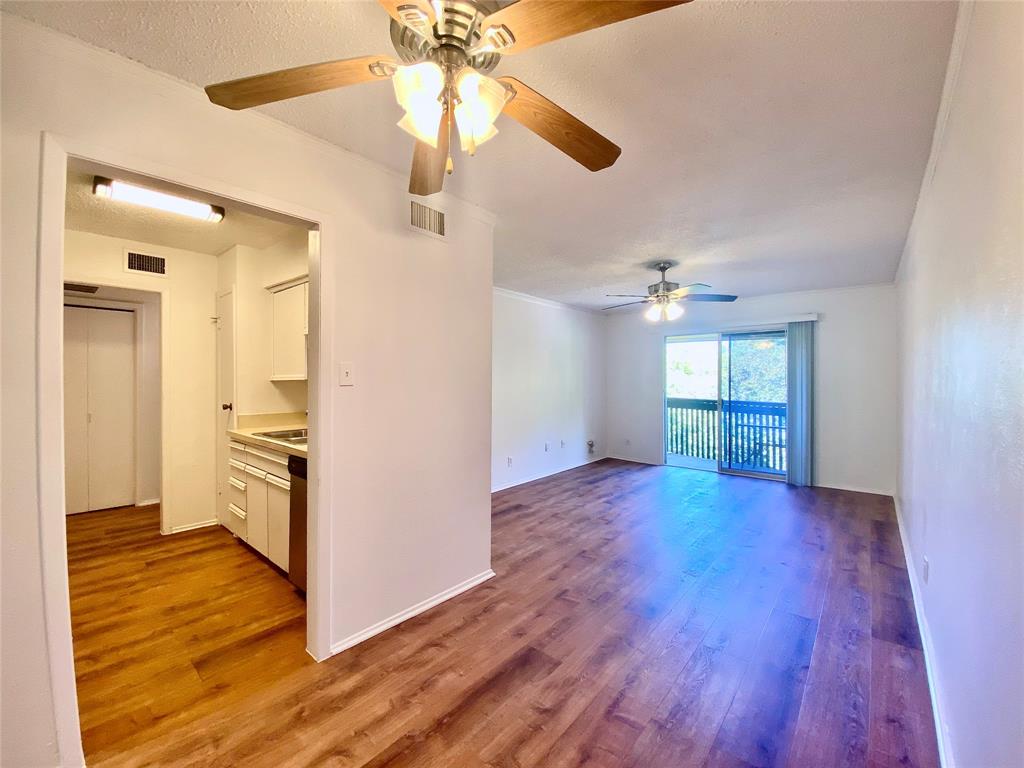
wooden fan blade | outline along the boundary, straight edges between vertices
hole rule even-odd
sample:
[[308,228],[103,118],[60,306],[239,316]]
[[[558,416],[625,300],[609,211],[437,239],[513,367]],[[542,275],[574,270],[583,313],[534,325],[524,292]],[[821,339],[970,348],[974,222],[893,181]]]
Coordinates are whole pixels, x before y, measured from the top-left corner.
[[635,301],[603,308],[602,307],[602,311],[610,310],[628,306],[647,303],[646,301]]
[[551,101],[513,77],[500,77],[498,81],[513,89],[516,95],[505,105],[503,112],[590,170],[596,172],[612,165],[621,153],[621,148]]
[[211,102],[231,109],[238,110],[310,94],[376,80],[386,80],[398,65],[395,60],[386,56],[365,56],[361,57],[302,66],[210,85],[205,90]]
[[485,40],[490,36],[486,33],[489,29],[500,30],[504,26],[514,39],[512,44],[496,48],[500,54],[517,53],[542,44],[618,22],[689,2],[689,0],[520,0],[486,17],[481,25]]
[[678,296],[687,294],[692,288],[710,288],[710,285],[702,283],[695,283],[682,286],[669,294],[671,296]]
[[428,144],[417,140],[414,150],[409,188],[410,194],[425,196],[442,191],[449,149],[451,111],[444,111],[439,124],[437,147],[432,147]]
[[714,294],[699,294],[695,293],[681,296],[678,300],[704,302],[731,302],[736,301],[738,297],[734,295]]

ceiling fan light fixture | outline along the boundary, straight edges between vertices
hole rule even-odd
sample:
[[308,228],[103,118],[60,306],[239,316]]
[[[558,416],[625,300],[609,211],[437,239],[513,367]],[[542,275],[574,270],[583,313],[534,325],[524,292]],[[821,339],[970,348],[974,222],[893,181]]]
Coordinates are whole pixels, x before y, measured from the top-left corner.
[[441,97],[445,84],[444,73],[439,65],[430,60],[409,66],[399,66],[392,77],[397,102],[406,113],[397,125],[417,139],[435,148],[437,147],[437,135],[444,107]]
[[684,313],[684,309],[676,302],[664,300],[660,297],[652,303],[644,313],[645,319],[652,323],[663,322],[669,322],[679,319]]
[[503,109],[510,95],[507,89],[496,80],[481,74],[470,67],[466,67],[457,75],[456,84],[458,101],[454,109],[454,117],[459,132],[461,149],[471,155],[475,153],[475,149],[499,133],[493,124]]

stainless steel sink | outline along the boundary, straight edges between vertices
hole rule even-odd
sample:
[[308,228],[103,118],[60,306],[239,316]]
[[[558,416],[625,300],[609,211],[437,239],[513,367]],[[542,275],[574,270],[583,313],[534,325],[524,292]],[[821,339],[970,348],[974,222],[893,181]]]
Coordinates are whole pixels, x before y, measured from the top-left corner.
[[294,445],[303,445],[307,444],[308,436],[308,429],[295,429],[293,430],[283,430],[260,432],[254,433],[255,436],[262,437]]

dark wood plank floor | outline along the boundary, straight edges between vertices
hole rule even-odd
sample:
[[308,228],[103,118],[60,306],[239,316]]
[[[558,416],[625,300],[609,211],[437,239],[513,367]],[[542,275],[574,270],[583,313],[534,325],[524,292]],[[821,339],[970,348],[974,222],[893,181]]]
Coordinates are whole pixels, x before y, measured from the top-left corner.
[[[248,611],[259,603],[265,627],[287,624],[288,601],[243,579],[221,578],[246,551],[216,530],[159,540],[191,586],[183,592],[154,584],[143,594],[132,580],[85,583],[92,556],[114,569],[117,558],[139,558],[139,546],[128,529],[104,551],[81,544],[75,519],[71,521],[73,615],[107,604],[108,617],[126,637],[105,651],[95,642],[79,670],[90,692],[81,700],[91,764],[111,765],[512,767],[609,766],[644,768],[795,766],[938,766],[923,659],[892,504],[887,497],[819,489],[793,489],[779,483],[672,468],[605,461],[493,495],[493,560],[497,578],[319,665],[303,663],[298,632],[248,633]],[[212,684],[222,700],[161,693],[160,686],[189,688],[206,679],[191,658],[207,658],[225,682]],[[203,624],[204,604],[237,648],[178,627],[184,615]],[[156,638],[180,631],[179,669],[154,657],[172,650]],[[104,707],[103,685],[114,700],[126,697],[120,721],[91,715]],[[217,605],[229,583],[261,595]],[[218,590],[209,590],[203,559],[222,562]],[[133,612],[117,609],[126,601],[148,603],[142,627]],[[135,637],[152,638],[151,651],[128,642]],[[206,645],[203,653],[189,650],[193,635]],[[237,575],[253,573],[251,564],[233,566]]]

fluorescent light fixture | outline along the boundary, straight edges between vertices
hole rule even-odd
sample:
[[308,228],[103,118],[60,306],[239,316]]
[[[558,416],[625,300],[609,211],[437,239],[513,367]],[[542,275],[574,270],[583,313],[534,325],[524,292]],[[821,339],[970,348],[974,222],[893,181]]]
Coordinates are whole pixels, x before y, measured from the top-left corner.
[[209,222],[219,222],[224,219],[225,211],[222,207],[211,205],[123,182],[98,176],[94,178],[93,191],[96,196],[177,214]]

